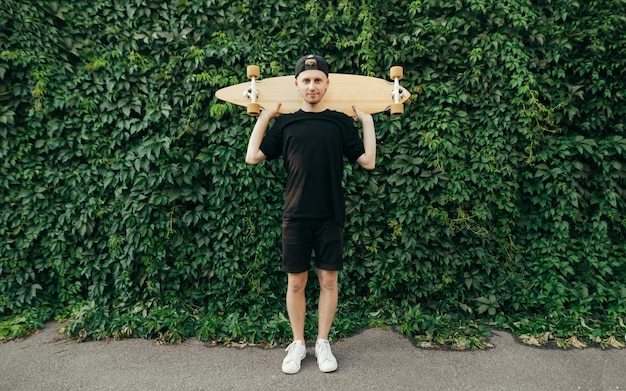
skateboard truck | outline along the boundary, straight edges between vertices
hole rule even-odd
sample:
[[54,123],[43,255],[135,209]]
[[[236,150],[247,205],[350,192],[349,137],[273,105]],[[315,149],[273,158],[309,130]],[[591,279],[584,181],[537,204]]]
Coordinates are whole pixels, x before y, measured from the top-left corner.
[[260,68],[255,65],[251,65],[247,67],[247,77],[251,80],[251,84],[249,88],[244,91],[244,96],[251,101],[247,106],[247,114],[252,116],[256,116],[260,114],[260,105],[256,102],[260,93],[256,87],[256,81],[260,76]]
[[394,66],[390,68],[390,77],[394,82],[394,87],[392,91],[392,99],[394,102],[390,107],[390,114],[393,116],[399,116],[403,114],[404,110],[404,104],[399,102],[405,95],[404,90],[400,88],[399,82],[403,77],[403,68],[400,66]]

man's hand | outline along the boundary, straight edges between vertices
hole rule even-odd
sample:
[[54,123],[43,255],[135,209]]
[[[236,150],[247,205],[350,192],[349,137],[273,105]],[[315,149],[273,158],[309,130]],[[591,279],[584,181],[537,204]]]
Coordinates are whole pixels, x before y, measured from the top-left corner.
[[262,110],[259,116],[259,120],[261,116],[268,120],[280,116],[280,112],[279,111],[282,104],[283,103],[278,103],[276,107],[274,109]]
[[355,113],[355,119],[360,122],[363,123],[371,121],[373,124],[373,119],[371,115],[363,112],[356,107],[356,105],[353,105],[352,107]]

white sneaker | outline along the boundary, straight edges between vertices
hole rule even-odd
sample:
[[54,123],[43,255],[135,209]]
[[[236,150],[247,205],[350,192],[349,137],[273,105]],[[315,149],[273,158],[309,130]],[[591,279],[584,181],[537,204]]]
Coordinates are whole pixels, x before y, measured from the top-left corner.
[[282,365],[282,371],[287,374],[295,374],[299,371],[301,366],[301,362],[306,356],[306,345],[302,341],[298,340],[291,343],[285,350],[288,354],[284,359]]
[[337,368],[337,363],[336,359],[332,353],[331,348],[329,341],[325,340],[318,340],[315,347],[315,354],[317,358],[317,362],[320,370],[326,373],[335,371]]

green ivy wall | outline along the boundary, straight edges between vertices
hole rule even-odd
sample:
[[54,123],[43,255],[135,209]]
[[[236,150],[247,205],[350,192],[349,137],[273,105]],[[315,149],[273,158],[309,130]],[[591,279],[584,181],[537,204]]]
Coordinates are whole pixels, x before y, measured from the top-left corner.
[[[2,0],[0,16],[0,339],[19,337],[55,318],[69,321],[65,332],[79,339],[136,336],[176,342],[192,336],[225,342],[280,343],[291,337],[284,307],[285,277],[280,270],[280,224],[284,173],[279,161],[248,167],[244,162],[247,139],[255,121],[243,109],[215,100],[216,89],[245,80],[247,64],[259,64],[263,77],[291,74],[295,59],[312,51],[328,58],[334,71],[386,77],[391,65],[405,66],[404,84],[414,95],[402,118],[376,114],[378,149],[377,169],[371,173],[346,165],[347,210],[345,269],[340,278],[341,301],[332,335],[336,340],[367,326],[389,325],[423,344],[463,348],[484,346],[489,326],[513,331],[529,343],[583,346],[588,343],[621,346],[626,332],[626,131],[626,2],[622,0],[310,1],[56,1]],[[316,280],[310,279],[308,334],[315,335]]]

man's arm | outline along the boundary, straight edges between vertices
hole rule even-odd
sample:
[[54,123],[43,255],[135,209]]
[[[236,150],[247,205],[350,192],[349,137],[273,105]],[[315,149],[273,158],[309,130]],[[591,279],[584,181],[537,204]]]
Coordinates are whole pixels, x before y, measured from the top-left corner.
[[245,161],[249,164],[257,164],[266,159],[266,156],[260,149],[261,144],[271,119],[280,116],[279,111],[281,104],[279,103],[275,110],[264,110],[260,113],[252,132],[249,141]]
[[368,170],[372,170],[375,168],[376,152],[376,139],[374,122],[372,116],[361,111],[353,105],[357,120],[362,123],[363,143],[365,151],[357,160],[360,166]]

